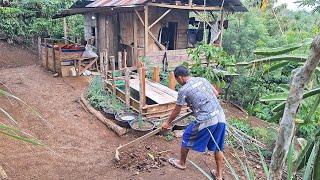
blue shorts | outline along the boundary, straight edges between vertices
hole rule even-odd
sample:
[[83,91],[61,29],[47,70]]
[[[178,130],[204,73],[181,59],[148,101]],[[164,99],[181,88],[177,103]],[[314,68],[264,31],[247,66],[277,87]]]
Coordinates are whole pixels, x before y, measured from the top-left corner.
[[[207,148],[210,151],[223,151],[224,149],[224,143],[226,127],[226,124],[220,122],[214,125],[209,126],[199,130],[200,123],[195,122],[191,122],[185,130],[182,139],[182,147],[200,152],[205,152]],[[215,143],[212,138],[212,137],[212,135],[215,140]]]

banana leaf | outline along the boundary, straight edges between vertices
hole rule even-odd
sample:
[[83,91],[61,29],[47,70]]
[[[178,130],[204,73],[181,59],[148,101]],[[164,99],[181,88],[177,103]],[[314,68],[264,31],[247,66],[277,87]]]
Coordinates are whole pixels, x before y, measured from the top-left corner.
[[258,49],[254,51],[254,54],[258,55],[267,56],[272,56],[279,55],[283,54],[288,53],[297,49],[303,46],[307,45],[311,45],[312,41],[312,39],[307,39],[305,42],[301,43],[297,43],[286,45],[281,47],[273,48],[268,48]]
[[279,55],[275,56],[272,56],[259,59],[254,60],[249,62],[240,62],[235,64],[238,66],[247,66],[253,64],[258,64],[269,63],[282,61],[297,62],[304,62],[306,61],[308,56],[306,55]]

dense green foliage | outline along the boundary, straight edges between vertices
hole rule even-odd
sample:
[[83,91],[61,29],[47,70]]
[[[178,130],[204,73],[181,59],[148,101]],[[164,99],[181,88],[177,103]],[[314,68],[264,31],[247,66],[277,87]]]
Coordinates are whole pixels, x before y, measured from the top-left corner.
[[[0,35],[5,36],[5,38],[13,39],[15,41],[19,43],[31,43],[35,38],[39,36],[44,37],[52,37],[61,38],[63,35],[63,26],[62,19],[52,19],[53,15],[54,15],[63,9],[65,9],[71,5],[73,1],[69,0],[65,1],[56,0],[52,1],[46,0],[30,0],[16,1],[16,0],[11,3],[10,7],[0,7]],[[83,16],[73,16],[68,18],[69,34],[71,36],[77,36],[81,37],[83,33]]]
[[125,108],[124,104],[120,101],[112,94],[106,91],[103,87],[102,80],[100,76],[95,76],[90,83],[86,95],[86,97],[92,106],[98,110],[107,111],[111,113],[115,113],[115,114],[123,112]]

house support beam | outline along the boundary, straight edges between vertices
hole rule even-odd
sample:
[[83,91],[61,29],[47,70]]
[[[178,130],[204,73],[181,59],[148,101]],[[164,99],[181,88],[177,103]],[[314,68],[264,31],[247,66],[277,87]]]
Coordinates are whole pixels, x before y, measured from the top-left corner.
[[221,11],[220,26],[220,32],[221,30],[218,41],[219,42],[219,46],[222,47],[222,41],[224,29],[223,23],[224,25],[224,10]]
[[149,19],[148,13],[149,15],[148,10],[149,12],[148,7],[149,6],[144,6],[144,54],[146,57],[148,50],[148,45],[149,45],[148,41],[149,37],[148,33],[149,31],[148,26],[149,28],[149,24],[148,17]]
[[[161,50],[165,50],[164,46],[162,45],[150,30],[148,27],[150,26],[146,25],[142,19],[142,18],[137,10],[134,10],[137,16],[141,23],[144,27],[145,28],[145,32],[149,32],[147,33],[145,33],[145,37],[148,37],[148,33],[150,36],[158,46]],[[145,20],[146,22],[146,19]],[[146,38],[145,39],[146,41]]]
[[159,17],[156,21],[149,26],[149,30],[155,25],[168,14],[170,13],[172,9],[168,9],[164,14]]

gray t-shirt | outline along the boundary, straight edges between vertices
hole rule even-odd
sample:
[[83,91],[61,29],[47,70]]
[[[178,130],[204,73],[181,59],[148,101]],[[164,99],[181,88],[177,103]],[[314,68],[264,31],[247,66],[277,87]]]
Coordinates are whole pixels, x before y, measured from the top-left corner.
[[[195,117],[198,122],[203,122],[209,120],[218,115],[223,115],[223,118],[224,114],[221,106],[220,105],[218,100],[213,90],[213,88],[209,81],[204,78],[196,77],[192,77],[187,81],[185,85],[182,86],[178,92],[178,98],[176,104],[179,105],[184,106],[182,105],[188,104],[188,105],[194,113]],[[219,117],[219,122],[225,122],[225,118],[220,119]]]

